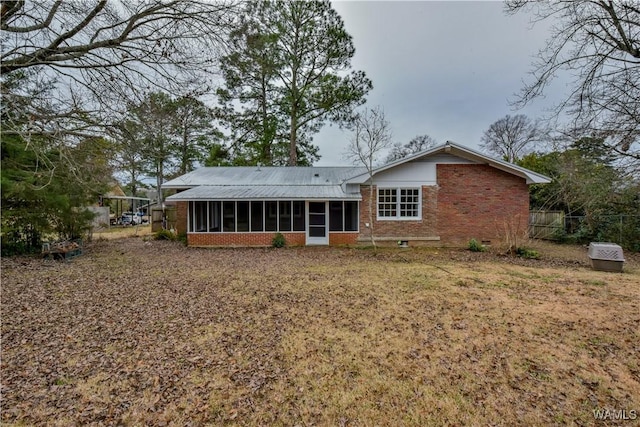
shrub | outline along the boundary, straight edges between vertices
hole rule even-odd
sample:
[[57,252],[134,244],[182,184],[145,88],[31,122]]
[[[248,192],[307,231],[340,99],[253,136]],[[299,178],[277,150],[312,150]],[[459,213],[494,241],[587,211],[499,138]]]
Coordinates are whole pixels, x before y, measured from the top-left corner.
[[272,246],[278,248],[284,247],[286,245],[286,241],[285,236],[281,233],[276,233],[272,240]]
[[32,227],[28,224],[23,224],[22,226],[10,229],[7,231],[3,230],[2,243],[0,246],[2,257],[9,256],[32,254],[39,252],[43,241],[40,231],[34,227]]
[[187,237],[187,236],[186,232],[182,232],[177,235],[177,240],[182,243],[186,246],[188,242]]
[[473,252],[483,252],[486,250],[485,246],[480,243],[474,238],[473,238],[469,241],[468,245],[468,249]]
[[176,234],[169,230],[165,229],[162,229],[155,233],[155,240],[168,240],[173,241],[177,240],[178,236]]
[[538,259],[540,258],[539,254],[536,250],[530,249],[523,247],[518,247],[516,250],[516,255],[523,258],[532,259]]

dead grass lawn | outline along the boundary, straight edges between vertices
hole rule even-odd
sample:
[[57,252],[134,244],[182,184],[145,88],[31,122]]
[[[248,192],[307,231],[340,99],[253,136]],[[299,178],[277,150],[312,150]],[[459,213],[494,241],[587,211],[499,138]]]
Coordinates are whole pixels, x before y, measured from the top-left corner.
[[146,242],[132,238],[96,243],[86,254],[67,263],[29,259],[2,260],[2,425],[93,425],[104,424],[137,425],[394,425],[606,425],[594,420],[593,409],[636,410],[639,420],[624,422],[630,426],[640,422],[640,262],[631,256],[622,275],[590,271],[585,259],[586,249],[540,245],[543,260],[514,260],[493,254],[443,250],[383,250],[376,256],[370,250],[325,248],[253,249],[189,249],[172,242]]

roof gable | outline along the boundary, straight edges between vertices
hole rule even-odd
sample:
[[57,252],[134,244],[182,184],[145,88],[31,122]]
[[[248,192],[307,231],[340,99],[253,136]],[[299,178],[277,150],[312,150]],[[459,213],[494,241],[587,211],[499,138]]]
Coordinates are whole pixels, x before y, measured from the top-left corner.
[[[479,164],[486,164],[490,166],[525,179],[527,184],[540,184],[552,182],[550,178],[514,164],[490,157],[469,148],[447,141],[446,143],[417,153],[412,155],[381,166],[373,170],[373,175],[379,174],[383,172],[407,163],[437,156],[443,154],[449,154]],[[351,184],[362,184],[369,180],[369,172],[365,171],[350,178],[345,182]]]

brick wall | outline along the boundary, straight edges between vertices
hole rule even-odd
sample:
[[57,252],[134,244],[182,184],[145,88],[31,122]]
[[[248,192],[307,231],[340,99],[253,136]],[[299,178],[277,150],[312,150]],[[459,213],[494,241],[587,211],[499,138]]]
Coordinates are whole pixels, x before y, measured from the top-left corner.
[[[272,246],[272,240],[276,233],[252,233],[189,233],[187,236],[188,246]],[[305,232],[282,232],[286,240],[286,244],[290,246],[300,246],[305,245],[306,237]]]
[[187,233],[187,214],[188,202],[184,201],[185,202],[176,202],[176,223],[175,227],[178,234]]
[[357,244],[359,234],[354,232],[355,233],[349,233],[343,232],[337,233],[333,233],[329,232],[329,245],[333,246],[342,245],[353,245]]
[[[275,233],[190,233],[188,236],[188,242],[189,246],[271,246]],[[357,244],[358,233],[329,233],[329,245],[353,245]],[[283,232],[288,246],[302,246],[306,244],[306,234],[303,232]]]
[[438,197],[437,228],[442,244],[466,245],[471,238],[494,241],[503,240],[506,226],[517,228],[519,233],[525,234],[527,228],[529,204],[529,196],[528,187],[524,178],[520,178],[487,165],[461,164],[437,164]]
[[[377,220],[376,210],[377,194],[377,187],[374,185],[373,198],[373,214],[374,236],[377,238],[392,238],[398,240],[402,238],[416,237],[429,238],[437,237],[437,221],[438,191],[436,186],[422,186],[422,216],[421,220]],[[369,222],[369,201],[370,189],[368,185],[362,185],[361,189],[362,201],[360,205],[361,212],[360,217],[360,233],[359,237],[361,241],[370,240],[370,228],[364,224]]]

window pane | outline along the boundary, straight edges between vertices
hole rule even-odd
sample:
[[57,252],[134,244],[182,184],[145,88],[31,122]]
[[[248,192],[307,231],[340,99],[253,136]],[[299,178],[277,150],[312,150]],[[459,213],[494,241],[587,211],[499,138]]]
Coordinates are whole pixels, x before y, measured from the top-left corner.
[[397,193],[396,189],[378,189],[378,217],[395,217],[397,214],[396,209],[397,211]]
[[235,202],[223,202],[223,232],[235,232]]
[[244,232],[249,231],[249,202],[245,201],[237,201],[237,227],[236,231],[240,232]]
[[346,231],[358,231],[358,219],[359,221],[358,212],[358,202],[354,201],[344,201],[344,216],[345,220],[344,229]]
[[252,201],[251,204],[251,231],[263,231],[263,201]]
[[277,231],[277,216],[278,202],[274,201],[265,201],[265,231]]
[[291,231],[291,201],[279,201],[279,231]]
[[209,202],[209,232],[218,232],[222,231],[221,224],[221,202],[217,201]]
[[293,201],[293,231],[305,231],[305,201]]
[[325,214],[318,214],[310,213],[309,218],[309,225],[312,226],[312,225],[319,226],[319,225],[324,226],[326,223]]
[[310,227],[309,232],[309,236],[312,237],[325,237],[326,235],[326,231],[325,227]]
[[189,232],[191,232],[195,231],[194,220],[194,208],[195,202],[190,201],[188,205],[188,228]]
[[318,213],[325,214],[325,202],[309,202],[309,209],[310,213]]
[[419,189],[400,189],[401,196],[400,201],[400,217],[419,217]]
[[194,202],[195,208],[195,227],[194,231],[199,232],[206,232],[207,222],[207,202]]
[[329,204],[329,210],[330,214],[329,219],[329,227],[330,231],[343,231],[343,205],[342,201],[331,201]]

